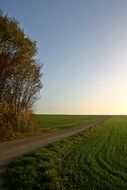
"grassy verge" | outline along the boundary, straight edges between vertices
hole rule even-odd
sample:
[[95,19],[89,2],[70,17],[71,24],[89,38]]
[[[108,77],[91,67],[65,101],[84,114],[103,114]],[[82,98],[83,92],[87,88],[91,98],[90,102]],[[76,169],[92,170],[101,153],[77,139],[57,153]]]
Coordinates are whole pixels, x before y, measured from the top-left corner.
[[13,162],[9,165],[5,175],[6,184],[8,189],[19,190],[32,190],[36,189],[45,190],[85,190],[110,190],[127,190],[127,153],[126,149],[127,145],[127,117],[115,117],[105,122],[103,126],[98,126],[78,135],[71,137],[57,143],[52,144],[42,148],[31,154],[23,157]]

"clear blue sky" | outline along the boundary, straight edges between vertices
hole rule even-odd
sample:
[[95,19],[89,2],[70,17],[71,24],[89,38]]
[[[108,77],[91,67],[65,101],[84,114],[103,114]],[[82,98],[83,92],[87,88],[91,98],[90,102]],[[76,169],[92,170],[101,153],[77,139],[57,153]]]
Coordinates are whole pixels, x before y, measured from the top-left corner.
[[39,47],[37,59],[44,64],[43,67],[43,71],[44,75],[42,79],[44,86],[40,94],[41,98],[36,104],[34,108],[37,113],[55,113],[78,114],[127,114],[127,0],[36,0],[23,0],[19,1],[15,0],[1,0],[0,4],[0,8],[11,17],[15,17],[19,22],[21,26],[32,39],[36,40]]

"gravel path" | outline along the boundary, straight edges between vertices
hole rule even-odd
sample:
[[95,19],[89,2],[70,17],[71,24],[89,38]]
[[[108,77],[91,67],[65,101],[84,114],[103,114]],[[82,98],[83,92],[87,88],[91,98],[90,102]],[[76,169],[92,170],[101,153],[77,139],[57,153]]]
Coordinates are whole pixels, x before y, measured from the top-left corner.
[[12,160],[20,156],[33,151],[34,150],[38,148],[46,145],[60,140],[65,138],[66,137],[74,135],[87,129],[103,122],[109,117],[105,116],[100,116],[100,118],[99,118],[94,121],[89,122],[79,127],[72,128],[70,129],[66,129],[55,132],[48,134],[31,137],[29,137],[21,139],[3,143],[0,144],[0,173],[2,170],[3,166],[5,166]]
[[72,128],[70,129],[66,129],[55,132],[48,134],[31,137],[29,137],[21,139],[3,143],[0,144],[0,190],[6,190],[4,187],[4,180],[2,176],[2,173],[5,171],[6,167],[7,164],[18,157],[31,152],[40,147],[47,145],[65,138],[76,134],[81,132],[87,129],[95,126],[102,123],[110,117],[108,116],[100,116],[100,118],[99,118],[94,121],[89,122],[79,127]]

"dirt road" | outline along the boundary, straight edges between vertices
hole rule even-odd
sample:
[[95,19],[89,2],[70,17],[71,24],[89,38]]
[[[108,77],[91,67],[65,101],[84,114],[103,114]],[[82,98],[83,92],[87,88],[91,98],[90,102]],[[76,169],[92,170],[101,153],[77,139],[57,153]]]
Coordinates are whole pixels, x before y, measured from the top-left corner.
[[106,116],[102,116],[93,121],[89,122],[79,127],[72,128],[70,129],[66,129],[55,132],[48,134],[31,137],[21,139],[3,143],[0,144],[0,171],[2,171],[3,166],[4,166],[10,162],[11,160],[16,158],[22,155],[30,152],[38,148],[43,146],[60,140],[66,137],[77,134],[78,133],[91,127],[93,127],[105,121],[108,117]]

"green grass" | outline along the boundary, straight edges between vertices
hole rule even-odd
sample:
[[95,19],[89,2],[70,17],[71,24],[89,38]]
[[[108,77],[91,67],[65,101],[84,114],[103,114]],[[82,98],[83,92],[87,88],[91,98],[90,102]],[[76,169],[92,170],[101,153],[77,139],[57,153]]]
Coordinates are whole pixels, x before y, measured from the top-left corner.
[[35,115],[35,120],[38,122],[39,126],[45,129],[54,130],[69,128],[77,126],[84,124],[89,121],[91,121],[95,119],[100,116],[90,115],[41,115],[37,114],[39,115]]
[[92,128],[78,135],[68,138],[64,140],[42,148],[31,154],[27,156],[21,158],[16,161],[11,163],[8,167],[5,177],[6,183],[10,189],[17,190],[32,190],[36,189],[41,190],[127,190],[127,116],[121,116],[115,117],[114,115],[110,120],[106,121],[103,125]]

